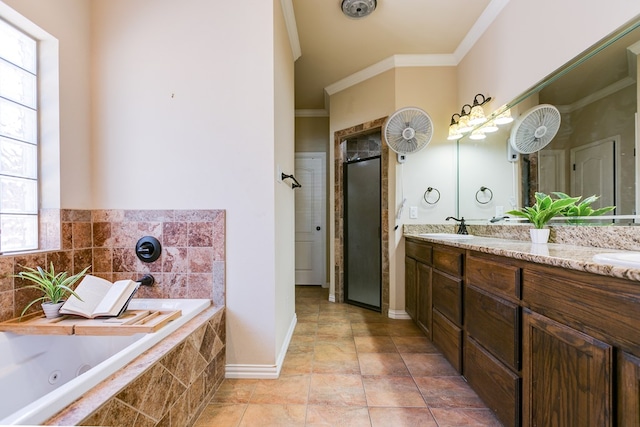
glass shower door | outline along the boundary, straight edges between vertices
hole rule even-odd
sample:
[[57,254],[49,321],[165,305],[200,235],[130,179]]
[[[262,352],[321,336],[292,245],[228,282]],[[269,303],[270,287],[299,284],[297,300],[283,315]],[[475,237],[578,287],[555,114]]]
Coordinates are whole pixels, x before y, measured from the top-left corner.
[[380,175],[381,171],[380,156],[347,163],[344,166],[344,184],[345,220],[344,226],[345,286],[345,298],[348,303],[365,307],[379,311],[381,307],[381,183]]

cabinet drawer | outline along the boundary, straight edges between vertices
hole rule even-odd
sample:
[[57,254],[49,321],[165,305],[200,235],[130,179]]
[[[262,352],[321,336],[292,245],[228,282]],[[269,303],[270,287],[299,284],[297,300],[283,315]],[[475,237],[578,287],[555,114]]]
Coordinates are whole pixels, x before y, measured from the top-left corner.
[[433,248],[433,267],[439,270],[450,274],[454,276],[461,277],[463,273],[463,259],[464,253],[459,251],[455,251],[438,247]]
[[520,426],[519,408],[521,404],[521,378],[510,370],[478,344],[473,338],[467,337],[465,341],[464,364],[464,375],[468,382],[479,396],[505,426]]
[[434,270],[432,274],[432,286],[433,306],[438,309],[441,313],[458,326],[462,326],[462,281],[443,274]]
[[405,242],[405,256],[413,258],[421,262],[426,264],[431,265],[432,261],[432,248],[431,246],[407,240]]
[[469,255],[467,258],[466,269],[466,275],[467,283],[490,292],[512,299],[520,299],[521,295],[520,278],[520,268]]
[[438,311],[434,308],[433,313],[432,327],[433,343],[440,349],[444,356],[458,372],[462,372],[462,330],[451,322]]
[[520,309],[518,305],[498,298],[475,287],[467,285],[465,292],[465,321],[467,334],[471,336],[495,356],[512,369],[516,371],[520,369]]

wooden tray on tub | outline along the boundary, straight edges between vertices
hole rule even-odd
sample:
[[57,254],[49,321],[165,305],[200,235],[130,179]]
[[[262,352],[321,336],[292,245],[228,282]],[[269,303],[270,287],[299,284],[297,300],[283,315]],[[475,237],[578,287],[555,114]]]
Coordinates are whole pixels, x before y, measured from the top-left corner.
[[155,332],[166,325],[169,321],[179,318],[182,310],[165,311],[159,310],[128,310],[118,317],[89,319],[77,316],[67,315],[52,319],[48,319],[40,312],[5,321],[0,323],[0,331],[11,332],[18,334],[31,335],[131,335],[138,333],[150,333]]

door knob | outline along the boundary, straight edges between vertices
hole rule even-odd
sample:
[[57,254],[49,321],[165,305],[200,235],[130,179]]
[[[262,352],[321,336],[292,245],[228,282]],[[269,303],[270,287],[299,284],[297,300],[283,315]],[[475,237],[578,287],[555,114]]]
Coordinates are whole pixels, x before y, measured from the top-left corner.
[[316,226],[316,230],[319,231],[321,230],[321,227],[320,226]]

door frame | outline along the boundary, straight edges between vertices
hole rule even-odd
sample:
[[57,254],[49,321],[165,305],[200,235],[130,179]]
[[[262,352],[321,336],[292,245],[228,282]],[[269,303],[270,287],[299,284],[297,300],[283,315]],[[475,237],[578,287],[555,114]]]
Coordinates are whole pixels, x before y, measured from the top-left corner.
[[296,152],[294,160],[296,163],[298,159],[320,158],[324,182],[321,188],[321,201],[320,203],[323,214],[320,221],[321,222],[320,227],[325,232],[321,233],[323,251],[322,252],[322,262],[323,266],[322,281],[322,288],[329,288],[327,269],[328,271],[327,260],[327,238],[329,231],[327,227],[327,218],[328,214],[327,207],[327,171],[326,162],[327,154],[324,152]]
[[[346,150],[342,150],[342,141],[363,134],[368,134],[378,131],[382,133],[382,128],[388,116],[334,132],[334,154],[333,158],[334,166],[334,201],[335,205],[334,232],[333,238],[334,242],[335,270],[335,294],[330,296],[330,300],[337,302],[344,302],[344,236],[342,232],[344,224],[343,181],[343,172],[342,165],[346,160]],[[385,220],[389,217],[388,198],[389,150],[387,145],[382,140],[381,147],[381,192],[382,236],[381,240],[382,270],[382,292],[381,313],[388,317],[390,288],[389,257],[389,221]]]

